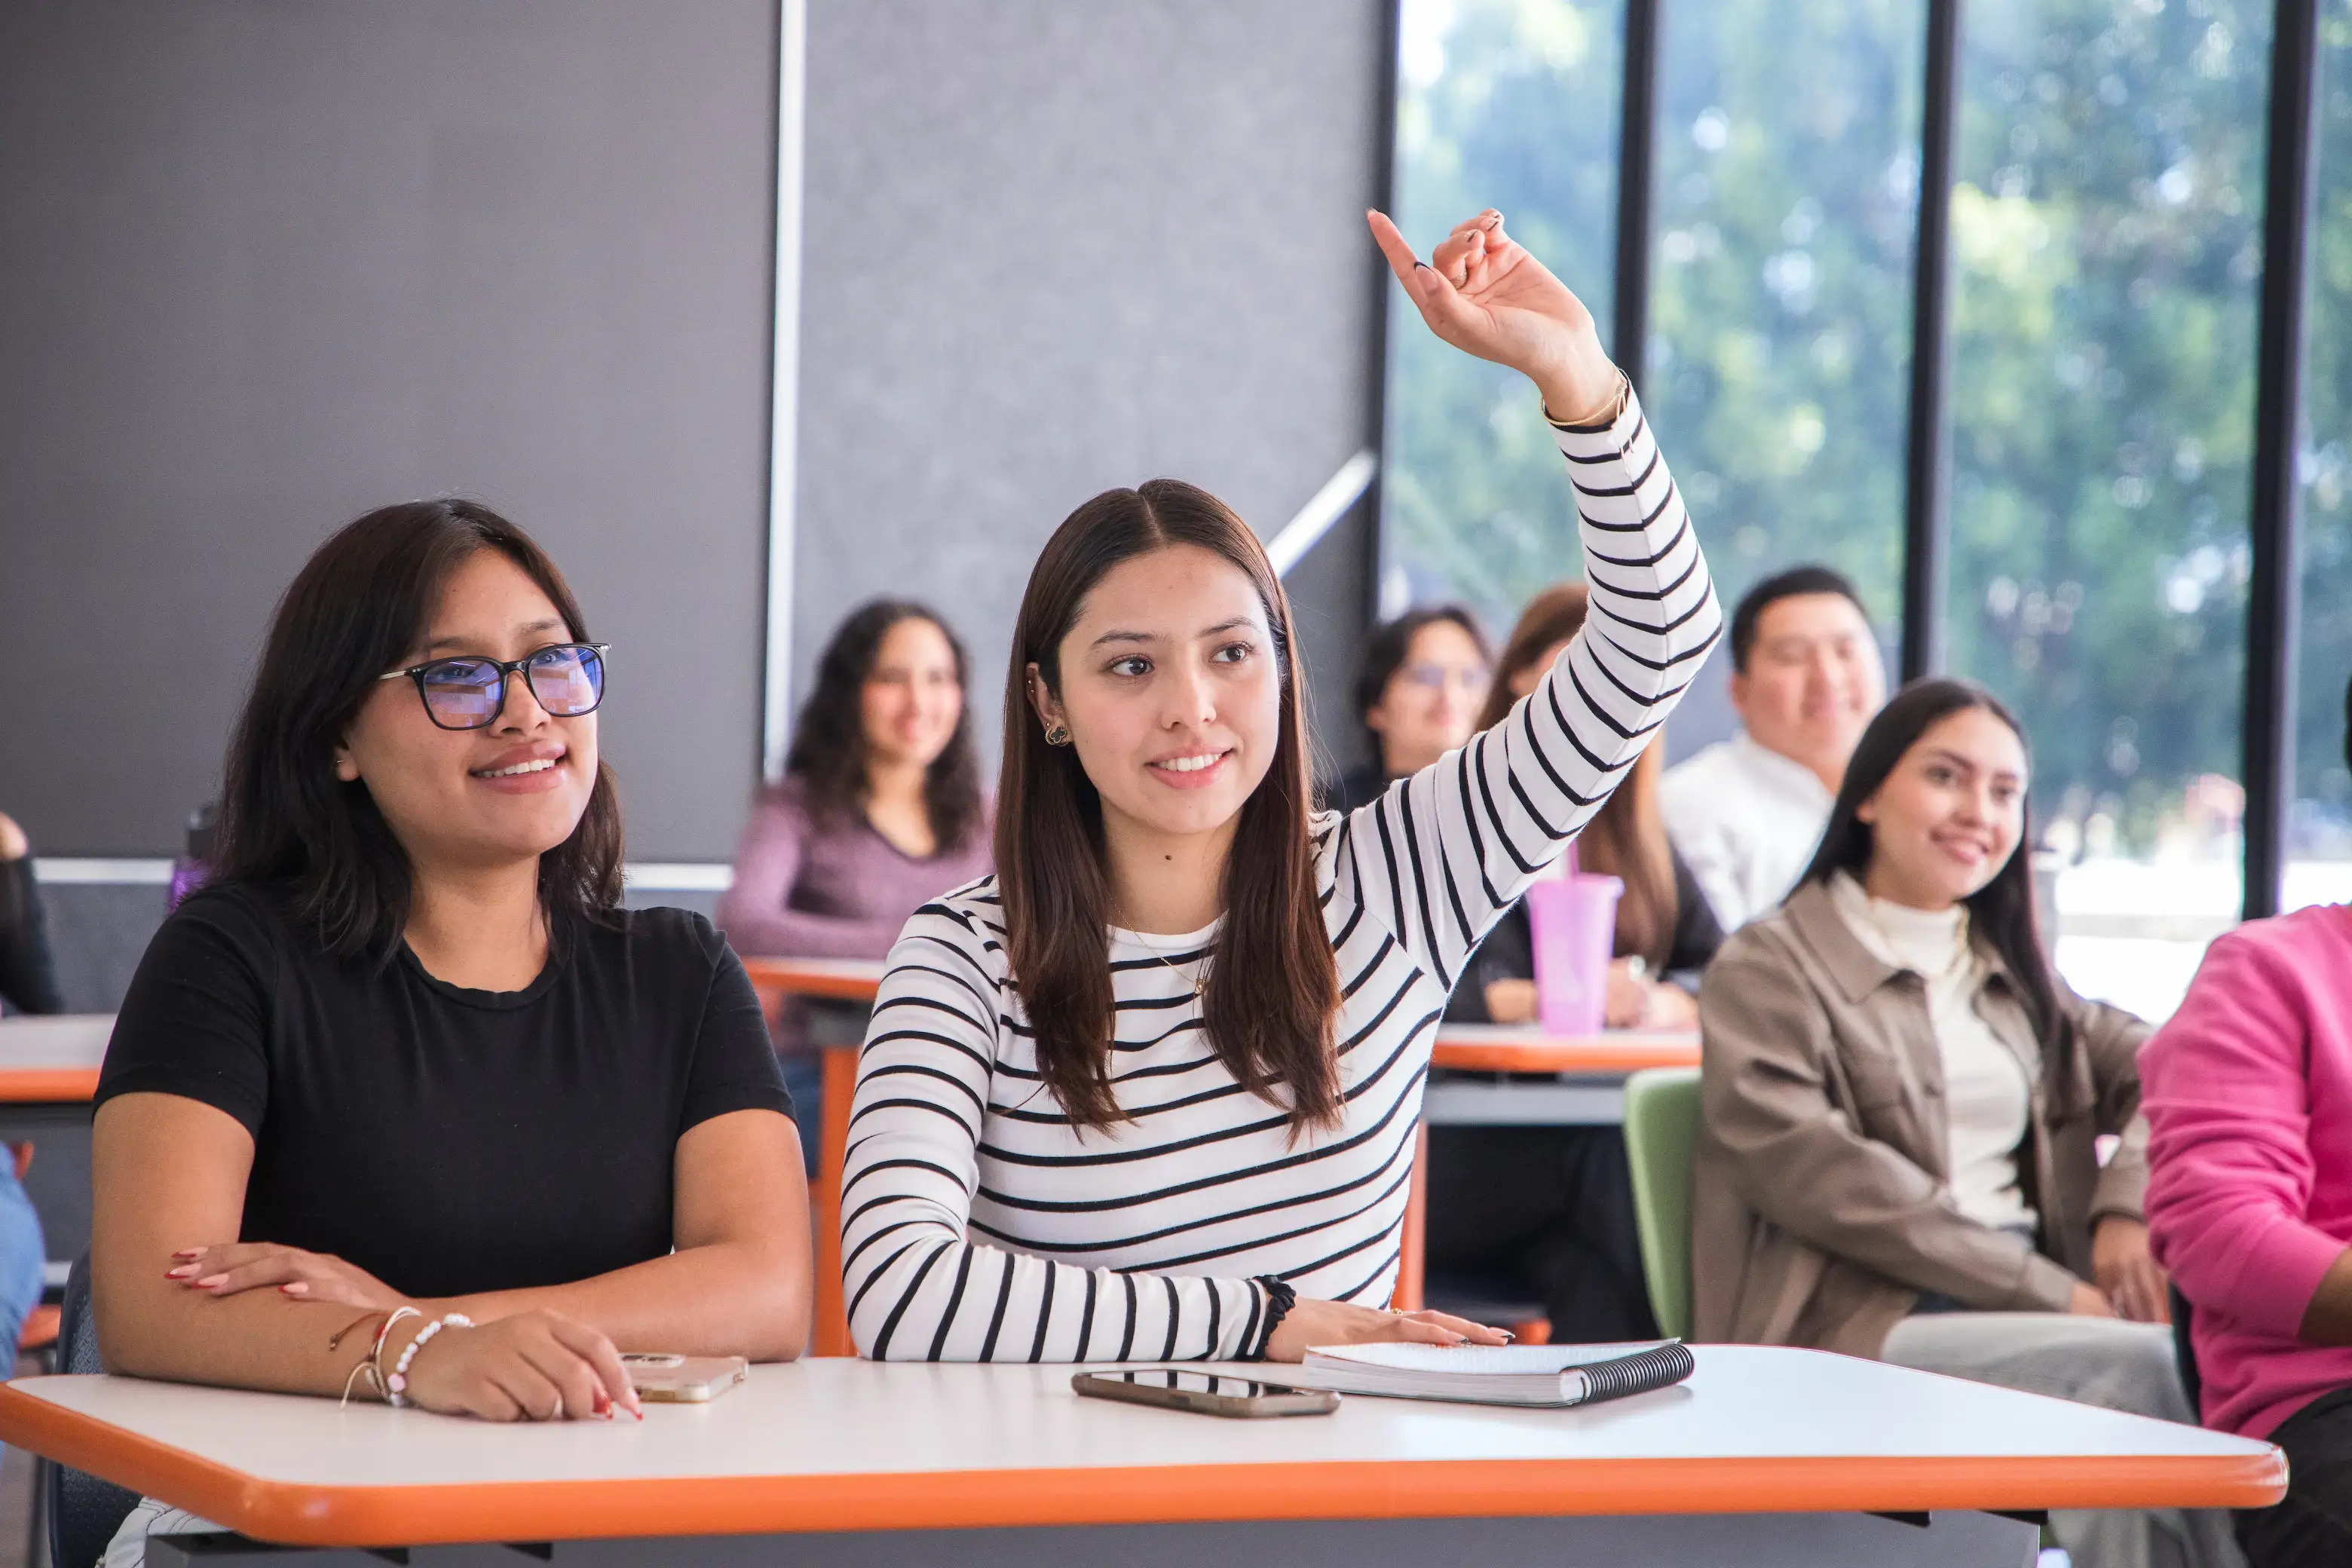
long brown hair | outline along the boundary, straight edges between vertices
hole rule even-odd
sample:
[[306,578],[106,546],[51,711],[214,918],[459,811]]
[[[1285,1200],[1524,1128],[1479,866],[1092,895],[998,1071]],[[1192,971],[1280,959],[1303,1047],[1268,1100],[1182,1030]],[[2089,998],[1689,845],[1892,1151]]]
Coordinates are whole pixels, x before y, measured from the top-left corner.
[[832,826],[862,823],[868,795],[868,747],[862,710],[863,693],[888,633],[903,621],[920,620],[936,627],[950,649],[959,689],[965,699],[947,746],[926,770],[924,790],[927,815],[940,854],[961,849],[983,817],[978,752],[972,738],[967,654],[961,640],[940,615],[919,602],[885,598],[865,603],[840,624],[822,654],[814,689],[801,710],[785,763],[786,778],[799,781],[813,817]]
[[1028,583],[1015,626],[1005,691],[1003,751],[994,849],[1007,931],[1008,957],[1034,1032],[1039,1072],[1076,1127],[1108,1128],[1122,1119],[1109,1074],[1116,1007],[1108,956],[1109,902],[1100,798],[1072,746],[1047,746],[1027,695],[1026,668],[1034,663],[1049,692],[1061,694],[1060,647],[1094,587],[1119,563],[1179,544],[1204,548],[1244,572],[1265,608],[1280,688],[1280,720],[1272,766],[1243,805],[1223,874],[1223,924],[1202,988],[1209,1046],[1245,1090],[1276,1103],[1274,1086],[1286,1088],[1293,1129],[1334,1124],[1339,1110],[1333,1021],[1341,997],[1318,892],[1309,828],[1311,784],[1290,610],[1279,580],[1253,531],[1219,499],[1184,481],[1155,479],[1139,489],[1105,491],[1075,510],[1045,544]]
[[[1625,886],[1616,911],[1615,952],[1620,956],[1642,955],[1654,970],[1664,970],[1680,914],[1672,855],[1658,792],[1664,752],[1654,737],[1580,835],[1576,845],[1579,869],[1620,878]],[[1528,602],[1503,650],[1478,728],[1482,731],[1501,721],[1513,705],[1512,683],[1534,666],[1547,650],[1574,636],[1585,624],[1590,598],[1586,584],[1571,582],[1547,587]]]
[[[551,558],[519,527],[478,502],[450,499],[402,503],[373,510],[341,529],[310,558],[278,603],[248,698],[228,749],[213,886],[249,883],[275,890],[328,952],[345,958],[371,952],[389,963],[406,926],[412,890],[411,863],[363,784],[340,782],[332,768],[333,749],[384,672],[414,651],[452,574],[478,550],[495,550],[521,569],[555,605],[570,638],[585,641],[591,635],[578,604]],[[624,836],[614,775],[601,759],[586,807],[570,837],[539,857],[539,894],[551,925],[560,931],[567,919],[605,922],[621,900]]]

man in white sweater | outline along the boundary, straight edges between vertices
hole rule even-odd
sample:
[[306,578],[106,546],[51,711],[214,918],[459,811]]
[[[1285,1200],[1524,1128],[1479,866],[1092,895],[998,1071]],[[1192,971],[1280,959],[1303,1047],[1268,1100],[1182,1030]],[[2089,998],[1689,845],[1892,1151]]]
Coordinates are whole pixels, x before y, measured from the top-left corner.
[[1777,908],[1813,856],[1847,763],[1859,737],[1885,699],[1885,671],[1876,639],[1853,584],[1827,567],[1808,565],[1781,573],[1753,586],[1738,604],[1730,626],[1734,668],[1729,694],[1744,727],[1733,739],[1708,746],[1668,771],[1662,781],[1662,805],[1671,840],[1691,869],[1726,932]]

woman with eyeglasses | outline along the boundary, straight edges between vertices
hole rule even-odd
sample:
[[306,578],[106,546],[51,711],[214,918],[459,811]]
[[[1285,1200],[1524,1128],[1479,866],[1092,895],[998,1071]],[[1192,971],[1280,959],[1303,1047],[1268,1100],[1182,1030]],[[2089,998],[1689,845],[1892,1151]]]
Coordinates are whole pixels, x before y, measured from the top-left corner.
[[1354,688],[1354,701],[1371,754],[1370,761],[1342,774],[1327,795],[1328,806],[1345,812],[1373,802],[1394,780],[1409,776],[1465,742],[1477,727],[1475,719],[1488,695],[1493,658],[1489,646],[1474,616],[1464,606],[1449,605],[1417,608],[1373,628]]
[[1695,536],[1630,387],[1601,350],[1588,310],[1487,213],[1459,226],[1423,265],[1383,216],[1370,221],[1399,279],[1441,338],[1528,375],[1555,426],[1595,591],[1588,629],[1504,721],[1349,815],[1314,810],[1294,628],[1281,584],[1249,526],[1206,490],[1172,479],[1104,493],[1076,509],[1045,546],[1024,595],[1008,672],[995,876],[919,910],[894,951],[862,1054],[842,1199],[845,1299],[856,1343],[874,1359],[1053,1361],[1258,1357],[1296,1362],[1309,1345],[1372,1341],[1501,1343],[1499,1331],[1435,1312],[1391,1313],[1424,1077],[1447,994],[1485,930],[1583,826],[1646,744],[1715,640],[1721,619]]
[[[858,607],[839,625],[821,657],[813,690],[800,711],[782,782],[761,792],[739,844],[730,889],[719,906],[719,924],[740,952],[769,956],[882,959],[919,905],[988,872],[991,825],[966,700],[967,660],[963,647],[936,612],[913,601],[878,599]],[[813,1158],[822,1082],[801,1010],[789,1005],[777,1021],[775,1041],[803,1120],[803,1151]]]
[[96,1096],[92,1279],[100,1349],[110,1370],[153,1378],[398,1402],[497,1420],[583,1419],[637,1410],[620,1352],[667,1352],[788,1360],[802,1350],[809,1314],[811,1253],[800,1149],[757,1001],[739,963],[707,921],[680,910],[621,908],[622,823],[615,784],[597,745],[605,664],[561,574],[521,530],[479,505],[446,500],[392,506],[357,520],[318,550],[281,600],[229,756],[214,879],[178,908],[151,944],[121,1009]]

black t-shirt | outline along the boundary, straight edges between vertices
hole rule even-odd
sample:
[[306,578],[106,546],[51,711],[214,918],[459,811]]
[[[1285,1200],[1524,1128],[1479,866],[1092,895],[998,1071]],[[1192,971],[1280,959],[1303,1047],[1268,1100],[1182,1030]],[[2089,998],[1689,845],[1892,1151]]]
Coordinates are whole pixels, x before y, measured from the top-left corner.
[[612,928],[577,924],[558,931],[546,967],[527,989],[505,994],[459,988],[431,977],[404,943],[394,961],[334,959],[262,890],[233,886],[191,896],[150,943],[118,1017],[96,1098],[152,1090],[194,1099],[235,1117],[256,1140],[241,1237],[334,1254],[412,1296],[442,1296],[572,1282],[667,1254],[673,1247],[673,1156],[678,1137],[701,1121],[743,1109],[792,1110],[753,991],[739,961],[704,918],[675,908],[615,912]]

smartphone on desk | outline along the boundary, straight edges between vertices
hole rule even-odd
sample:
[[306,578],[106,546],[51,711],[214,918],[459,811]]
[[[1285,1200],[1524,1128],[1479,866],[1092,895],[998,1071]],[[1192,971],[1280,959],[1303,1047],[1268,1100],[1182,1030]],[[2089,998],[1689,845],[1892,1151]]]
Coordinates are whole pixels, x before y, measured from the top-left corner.
[[1328,1414],[1339,1407],[1339,1395],[1327,1391],[1305,1389],[1220,1373],[1170,1368],[1148,1368],[1076,1373],[1071,1383],[1078,1394],[1236,1418],[1255,1418]]
[[746,1379],[749,1362],[741,1356],[694,1357],[674,1354],[626,1352],[619,1358],[642,1402],[707,1403]]

